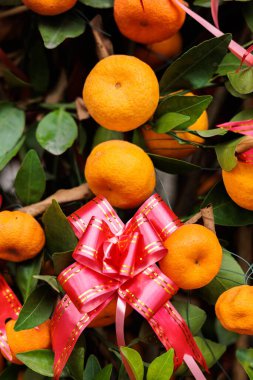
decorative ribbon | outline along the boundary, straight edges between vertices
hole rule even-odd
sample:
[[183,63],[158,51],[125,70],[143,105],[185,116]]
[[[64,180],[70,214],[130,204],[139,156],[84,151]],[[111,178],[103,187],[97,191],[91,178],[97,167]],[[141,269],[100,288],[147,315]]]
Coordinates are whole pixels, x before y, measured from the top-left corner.
[[[202,17],[190,9],[183,3],[179,0],[172,0],[190,16],[194,19],[212,34],[217,37],[224,35],[224,33],[217,28]],[[240,59],[245,61],[245,63],[249,66],[253,66],[253,57],[250,53],[250,51],[245,49],[240,45],[233,40],[232,40],[229,45],[229,49],[234,55]],[[215,0],[212,6],[212,14],[214,15],[214,19],[215,23],[218,22],[218,2],[219,1]]]
[[[68,219],[79,241],[74,251],[73,256],[75,263],[66,268],[59,276],[58,280],[66,294],[56,307],[52,320],[52,344],[55,355],[54,371],[55,379],[59,379],[61,373],[80,334],[114,297],[118,297],[116,317],[116,333],[119,346],[125,345],[124,340],[124,321],[126,302],[147,320],[166,349],[173,347],[175,351],[175,368],[177,368],[184,360],[197,380],[202,380],[206,379],[194,360],[208,370],[204,359],[183,319],[169,301],[172,296],[178,291],[178,286],[161,272],[155,263],[161,259],[167,252],[162,242],[183,224],[165,203],[158,194],[154,194],[140,208],[131,220],[125,225],[105,198],[98,196],[75,212],[70,215]],[[129,370],[130,379],[135,378]]]
[[20,312],[22,306],[14,293],[7,283],[2,275],[0,275],[0,303],[1,307],[0,312],[0,350],[9,361],[12,361],[12,356],[9,345],[8,346],[5,326],[5,321],[9,318],[16,320]]
[[217,127],[222,128],[235,133],[239,133],[244,135],[253,136],[253,119],[248,119],[250,120],[236,121],[232,121],[224,123],[217,125]]
[[244,152],[237,155],[238,160],[245,163],[252,164],[253,164],[253,148],[250,149]]

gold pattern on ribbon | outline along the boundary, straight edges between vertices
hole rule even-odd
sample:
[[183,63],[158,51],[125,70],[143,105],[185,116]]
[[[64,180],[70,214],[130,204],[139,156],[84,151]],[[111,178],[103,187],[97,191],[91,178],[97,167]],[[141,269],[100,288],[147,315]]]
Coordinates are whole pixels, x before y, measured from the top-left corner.
[[156,272],[150,268],[148,268],[142,273],[146,275],[151,279],[155,281],[154,282],[161,287],[169,294],[172,296],[176,293],[177,289],[178,288],[175,288],[168,282]]
[[55,374],[56,376],[60,376],[61,369],[60,368],[61,363],[65,361],[68,356],[70,350],[72,350],[72,347],[75,341],[77,336],[78,336],[80,331],[83,327],[88,322],[90,318],[88,314],[84,314],[73,329],[67,341],[66,345],[63,349],[60,356],[55,365]]
[[[84,233],[85,229],[86,231],[87,225],[83,220],[82,220],[78,214],[74,213],[70,215],[70,218],[73,219],[74,223],[78,225],[79,229]],[[75,215],[75,219],[74,217]]]
[[58,322],[61,318],[70,305],[71,304],[71,300],[67,297],[69,296],[65,296],[65,298],[59,303],[58,304],[55,310],[53,319],[51,321],[51,330],[53,330],[56,322]]
[[[78,297],[78,304],[81,305],[82,305],[83,302],[99,293],[100,293],[107,290],[111,290],[111,285],[107,285],[107,284],[108,283],[104,284],[97,285],[87,290],[80,295]],[[114,282],[111,280],[107,281],[111,284]]]
[[[108,205],[106,201],[102,198],[97,197],[101,202],[99,202],[95,199],[93,199],[94,203],[98,204],[97,205],[103,213],[106,218],[111,224],[117,232],[122,228],[122,227],[119,221],[113,212]],[[105,207],[109,213],[109,215],[103,207],[104,206],[106,206]],[[114,223],[115,221],[117,225],[118,223],[118,228]],[[111,218],[112,216],[113,220]],[[102,204],[100,203],[102,202]],[[103,204],[103,206],[101,205]]]
[[[121,289],[119,289],[118,292],[124,299],[126,295],[126,297],[130,303],[131,304],[133,305],[139,310],[149,319],[154,315],[154,311],[149,307],[142,301],[133,294],[129,289],[125,289],[124,291]],[[126,294],[127,292],[127,296]]]
[[16,298],[10,290],[10,289],[7,288],[3,290],[2,289],[2,293],[4,297],[9,304],[11,308],[18,317],[21,307],[22,306],[18,305]]
[[[66,273],[64,272],[60,274],[59,278],[59,282],[60,282],[62,286],[67,282],[68,282],[70,278],[71,278],[82,271],[86,269],[86,267],[82,267],[78,265],[79,266],[68,268],[70,269],[66,271]],[[70,271],[72,271],[72,273],[66,278],[65,279],[66,274]]]

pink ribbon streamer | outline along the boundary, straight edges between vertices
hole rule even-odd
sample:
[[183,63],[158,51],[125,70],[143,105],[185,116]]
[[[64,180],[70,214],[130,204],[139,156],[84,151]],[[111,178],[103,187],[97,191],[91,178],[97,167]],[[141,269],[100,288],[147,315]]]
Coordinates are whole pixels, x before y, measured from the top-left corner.
[[236,121],[232,121],[224,123],[217,125],[217,127],[222,128],[235,133],[239,133],[244,135],[253,136],[253,119],[248,119],[250,120]]
[[12,361],[12,354],[9,346],[7,340],[5,325],[5,321],[9,318],[16,320],[20,312],[22,306],[14,293],[7,283],[2,275],[0,275],[0,303],[1,307],[0,312],[0,350],[6,358],[10,361]]
[[[224,35],[224,33],[200,16],[196,13],[190,9],[184,4],[178,0],[174,0],[175,3],[200,24],[212,34],[217,37]],[[234,41],[232,40],[229,45],[229,48],[232,53],[240,59],[244,59],[245,63],[249,66],[253,66],[253,56],[245,49],[240,45]],[[213,8],[217,7],[217,5],[215,2],[215,7],[213,4]],[[215,14],[215,9],[214,12]]]
[[[55,362],[54,367],[55,379],[58,379],[78,338],[82,332],[97,315],[103,310],[113,297],[117,294],[116,330],[118,346],[124,345],[124,319],[126,303],[130,305],[148,321],[167,350],[172,347],[175,349],[175,365],[176,369],[185,359],[185,355],[192,357],[193,362],[197,361],[207,370],[206,363],[193,338],[185,322],[169,301],[172,296],[177,292],[178,288],[170,279],[163,274],[155,264],[167,253],[162,242],[178,228],[182,223],[163,201],[159,195],[155,194],[146,201],[128,223],[124,225],[110,204],[101,196],[97,197],[71,215],[68,219],[79,241],[73,255],[76,262],[67,268],[59,275],[58,280],[67,294],[59,303],[52,318],[52,343],[55,354]],[[196,370],[197,365],[188,360],[190,369],[197,380],[202,380],[204,376],[200,370]],[[121,356],[131,379],[135,379],[131,369],[124,357]]]

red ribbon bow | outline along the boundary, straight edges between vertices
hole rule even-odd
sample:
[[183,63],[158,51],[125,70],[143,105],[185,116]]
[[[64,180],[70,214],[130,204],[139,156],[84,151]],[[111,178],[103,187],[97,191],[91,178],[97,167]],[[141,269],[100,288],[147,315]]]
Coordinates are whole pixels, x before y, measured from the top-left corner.
[[179,227],[182,223],[165,203],[158,194],[154,194],[140,208],[131,220],[125,226],[105,197],[97,197],[71,215],[68,219],[79,241],[72,257],[77,261],[64,270],[58,277],[58,281],[66,292],[64,298],[58,303],[52,319],[52,343],[55,354],[54,375],[58,379],[80,334],[111,300],[117,293],[118,299],[116,318],[116,326],[117,338],[119,346],[125,345],[123,331],[126,302],[145,318],[149,323],[166,349],[175,348],[175,368],[185,361],[197,380],[205,379],[195,360],[207,369],[205,361],[194,340],[185,322],[169,301],[172,296],[178,291],[178,286],[162,273],[155,263],[161,259],[167,251],[161,243]]

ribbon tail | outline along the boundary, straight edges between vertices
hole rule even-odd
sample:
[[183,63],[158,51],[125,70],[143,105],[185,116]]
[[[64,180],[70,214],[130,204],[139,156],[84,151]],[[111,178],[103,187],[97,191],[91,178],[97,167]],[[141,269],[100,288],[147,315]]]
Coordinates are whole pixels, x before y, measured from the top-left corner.
[[17,298],[15,294],[9,286],[2,275],[0,275],[0,302],[1,306],[0,323],[0,350],[9,361],[12,361],[12,356],[10,348],[7,341],[6,331],[5,327],[5,323],[6,319],[10,318],[15,320],[17,319],[21,309],[21,304]]
[[184,361],[193,375],[196,380],[206,380],[206,378],[203,374],[193,357],[187,354],[185,354],[183,358],[184,360]]
[[[117,343],[119,347],[125,346],[124,331],[124,323],[126,308],[126,302],[120,297],[119,296],[117,301],[116,318],[116,331]],[[132,371],[130,366],[124,355],[120,349],[121,358],[125,368],[129,376],[130,380],[136,380],[135,376]]]
[[[177,5],[181,8],[189,15],[194,19],[206,29],[215,36],[219,37],[225,34],[224,33],[200,16],[178,0],[174,0]],[[242,60],[244,58],[245,62],[248,66],[252,66],[253,64],[253,56],[247,52],[247,50],[233,40],[232,40],[229,45],[229,50],[236,56],[240,59]]]
[[196,380],[205,380],[203,373],[200,378],[200,371],[195,361],[196,361],[206,370],[208,370],[205,360],[193,338],[193,337],[186,323],[169,301],[148,321],[158,337],[168,351],[172,347],[175,351],[174,364],[176,369],[181,365],[184,360],[187,365],[190,364],[189,368],[195,377]]
[[53,315],[51,328],[52,342],[53,350],[55,354],[54,365],[54,379],[59,380],[60,376],[79,337],[84,330],[91,322],[106,306],[112,300],[113,296],[109,297],[105,302],[91,312],[81,314],[66,294],[58,304]]

